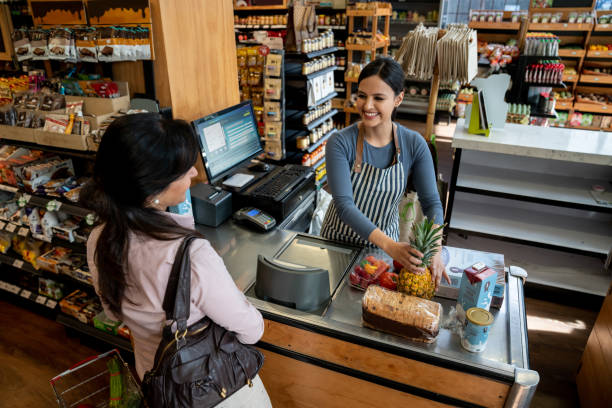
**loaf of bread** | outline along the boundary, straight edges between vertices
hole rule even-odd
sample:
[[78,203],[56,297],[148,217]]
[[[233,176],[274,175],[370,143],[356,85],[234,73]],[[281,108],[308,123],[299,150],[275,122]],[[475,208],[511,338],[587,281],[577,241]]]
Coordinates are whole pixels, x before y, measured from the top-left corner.
[[364,326],[420,342],[430,343],[434,342],[439,331],[439,324],[443,309],[441,304],[428,300],[385,289],[377,285],[369,285],[362,299],[362,316]]

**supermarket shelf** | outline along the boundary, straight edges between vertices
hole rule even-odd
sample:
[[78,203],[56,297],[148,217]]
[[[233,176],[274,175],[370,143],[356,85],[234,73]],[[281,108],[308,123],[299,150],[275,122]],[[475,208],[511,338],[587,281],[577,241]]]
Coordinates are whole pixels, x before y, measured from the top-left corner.
[[389,45],[389,41],[387,40],[382,40],[384,41],[379,41],[375,43],[373,41],[369,44],[346,44],[346,49],[348,50],[359,51],[368,51],[384,47]]
[[573,101],[567,102],[560,102],[557,100],[555,104],[555,110],[569,110],[573,108]]
[[594,30],[594,31],[599,32],[612,31],[612,24],[596,24]]
[[438,25],[438,22],[432,21],[427,21],[423,22],[417,21],[412,21],[397,19],[390,19],[390,23],[392,24],[399,25],[406,25],[413,26],[417,25],[421,23],[425,26],[433,27]]
[[0,135],[0,140],[4,143],[9,145],[16,146],[24,147],[30,149],[35,149],[63,155],[68,156],[77,157],[90,160],[95,160],[96,156],[96,151],[89,151],[70,149],[48,145],[39,144],[20,141],[11,139],[3,138]]
[[578,81],[579,75],[577,74],[564,74],[562,78],[563,82],[572,83],[574,83]]
[[551,60],[558,60],[562,59],[558,56],[549,56],[529,55],[522,55],[518,58],[525,59],[527,63],[537,63],[537,61],[544,60],[550,61]]
[[310,131],[314,129],[320,125],[328,119],[334,116],[339,111],[336,109],[332,109],[331,111],[317,119],[306,125],[302,124],[302,116],[305,111],[294,111],[296,113],[288,114],[286,118],[287,124],[287,128],[290,130],[299,130],[306,129]]
[[563,83],[539,83],[525,82],[525,85],[532,87],[542,87],[561,88],[566,88],[566,85]]
[[345,71],[345,67],[343,66],[337,66],[336,70],[341,71]]
[[590,192],[593,185],[600,185],[607,186],[609,181],[563,176],[489,166],[462,162],[457,182],[458,191],[467,189],[479,190],[478,194],[487,195],[487,192],[501,193],[517,199],[535,198],[547,201],[552,205],[566,206],[572,208],[590,209],[600,212],[602,208],[612,212],[612,206],[600,204],[595,201]]
[[329,101],[339,95],[335,91],[331,93],[324,97],[319,100],[315,101],[312,105],[309,106],[309,108],[313,108],[326,102]]
[[234,27],[236,29],[252,29],[256,30],[261,29],[271,30],[278,29],[287,29],[287,25],[274,25],[276,24],[268,25],[270,24],[262,25],[245,25],[235,24]]
[[64,274],[57,274],[47,271],[41,269],[37,270],[29,263],[10,255],[0,253],[0,263],[12,266],[16,268],[34,275],[45,278],[56,280],[56,281],[78,286],[78,287],[90,290],[93,289],[93,285]]
[[42,308],[47,308],[49,312],[53,312],[56,308],[58,302],[55,300],[44,296],[37,293],[13,284],[0,280],[0,290],[10,293],[19,298],[27,301],[32,302],[32,304]]
[[551,112],[553,113],[539,112],[535,110],[532,110],[530,114],[531,117],[540,117],[556,119],[557,117],[557,115],[555,111]]
[[529,31],[585,31],[587,32],[593,29],[594,24],[590,23],[529,23]]
[[334,25],[336,26],[330,25],[319,25],[318,28],[320,29],[324,29],[341,30],[345,30],[348,28],[344,25]]
[[[71,204],[67,204],[63,198],[49,198],[36,196],[32,196],[26,193],[23,193],[19,188],[3,184],[0,184],[0,190],[12,193],[21,193],[22,196],[29,197],[27,200],[27,204],[43,208],[49,210],[56,211],[60,210],[63,212],[80,217],[85,217],[90,214],[94,214],[92,212],[84,208]],[[48,209],[50,201],[51,202],[52,207]]]
[[327,179],[327,174],[326,174],[319,180],[314,182],[316,183],[317,188],[322,188],[322,186],[326,183]]
[[558,51],[559,57],[572,57],[579,58],[583,56],[584,56],[586,51],[583,49],[559,49]]
[[352,83],[356,83],[358,82],[358,78],[355,78],[347,77],[345,75],[344,80],[345,82]]
[[504,30],[517,31],[520,27],[520,22],[488,22],[472,21],[468,23],[469,28],[478,29]]
[[83,323],[71,316],[69,316],[63,313],[58,313],[56,320],[59,323],[69,328],[77,331],[81,333],[103,341],[111,345],[129,352],[133,351],[130,341],[121,337],[105,332],[94,327]]
[[334,88],[335,92],[341,93],[342,92],[346,92],[346,88]]
[[600,104],[580,102],[576,102],[574,105],[574,110],[582,112],[597,113],[603,113],[612,114],[612,105],[606,104]]
[[612,50],[598,51],[600,50],[589,50],[586,55],[588,59],[589,58],[608,59],[612,59]]
[[235,6],[234,11],[247,11],[268,10],[287,10],[287,8],[286,4],[283,5],[279,5],[259,6],[252,6],[236,7]]
[[359,9],[347,8],[346,13],[347,16],[365,17],[376,16],[391,16],[392,12],[391,8],[364,9]]
[[326,162],[326,159],[324,155],[320,160],[310,166],[311,168],[315,169],[317,168]]
[[612,75],[594,75],[582,74],[579,79],[579,83],[599,83],[601,84],[612,85]]
[[354,107],[346,107],[345,105],[344,110],[347,113],[359,114],[359,111]]
[[294,57],[300,57],[310,59],[327,54],[332,53],[338,50],[338,47],[330,47],[322,50],[305,53],[287,53],[286,56],[287,58]]
[[612,225],[612,214],[593,214],[583,211],[493,197],[487,197],[461,192],[456,193],[450,225],[451,229],[501,237],[519,242],[528,242],[548,247],[561,248],[582,253],[606,255],[612,246],[612,236],[610,232]]
[[305,78],[309,80],[310,79],[320,76],[337,69],[337,66],[334,65],[309,74],[293,73],[286,73],[285,75],[286,79],[290,80],[291,79],[303,79]]
[[312,153],[315,150],[322,144],[328,140],[331,136],[333,134],[336,132],[336,129],[333,129],[324,135],[315,143],[310,145],[305,149],[300,149],[303,151],[308,153]]

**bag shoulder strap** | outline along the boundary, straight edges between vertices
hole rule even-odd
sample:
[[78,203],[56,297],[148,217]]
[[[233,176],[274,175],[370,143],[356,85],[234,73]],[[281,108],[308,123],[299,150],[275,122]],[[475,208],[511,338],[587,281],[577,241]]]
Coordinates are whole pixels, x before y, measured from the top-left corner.
[[166,313],[166,319],[176,321],[177,325],[177,330],[181,332],[187,330],[187,323],[190,313],[190,295],[191,273],[191,266],[189,248],[192,241],[197,238],[202,238],[201,235],[195,233],[186,236],[181,243],[177,251],[168,281],[163,302],[163,309]]
[[[358,125],[358,135],[356,147],[356,157],[353,166],[353,172],[360,173],[362,169],[363,157],[363,145],[365,137],[363,128],[361,122]],[[396,153],[392,162],[392,166],[396,164],[400,157],[401,150],[400,150],[397,133],[397,126],[394,122],[392,125],[392,132]]]

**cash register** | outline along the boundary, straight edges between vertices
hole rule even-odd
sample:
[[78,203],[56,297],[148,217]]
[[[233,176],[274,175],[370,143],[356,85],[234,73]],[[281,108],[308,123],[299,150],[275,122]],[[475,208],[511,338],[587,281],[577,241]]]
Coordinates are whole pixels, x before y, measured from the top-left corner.
[[251,101],[246,101],[192,122],[198,140],[200,144],[203,163],[210,184],[232,194],[232,211],[236,212],[246,207],[254,207],[274,217],[278,226],[284,220],[306,201],[312,201],[313,209],[315,192],[314,171],[308,167],[291,164],[280,166],[253,164],[252,160],[264,152],[261,143]]

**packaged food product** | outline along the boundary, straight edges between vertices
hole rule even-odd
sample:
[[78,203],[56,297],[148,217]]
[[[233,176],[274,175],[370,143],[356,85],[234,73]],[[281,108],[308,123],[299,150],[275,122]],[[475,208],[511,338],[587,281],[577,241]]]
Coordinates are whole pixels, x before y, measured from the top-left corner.
[[386,256],[380,251],[374,251],[374,252],[367,254],[352,270],[349,275],[349,283],[354,287],[361,290],[365,290],[370,285],[376,283],[381,274],[390,270],[390,265],[383,258]]
[[13,44],[16,56],[18,61],[21,61],[33,58],[32,48],[28,34],[28,30],[24,28],[20,28],[13,31],[12,36]]
[[70,255],[71,250],[66,248],[60,247],[55,247],[38,257],[37,262],[39,268],[55,273],[59,274],[60,272],[58,265]]
[[98,300],[96,299],[95,295],[91,295],[81,290],[76,290],[59,302],[62,312],[72,316],[87,324],[101,311],[101,306],[97,305]]
[[124,324],[126,323],[121,323],[121,324],[117,329],[117,335],[118,335],[127,339],[129,339],[131,338],[131,334],[129,328]]
[[38,259],[43,253],[47,251],[48,244],[38,240],[26,239],[25,241],[25,245],[23,245],[22,256],[24,260],[32,265],[35,269],[39,269]]
[[103,331],[116,335],[117,333],[117,329],[121,326],[122,322],[115,321],[106,316],[106,314],[102,311],[93,318],[93,323],[96,328]]
[[479,307],[489,311],[490,305],[497,279],[497,272],[480,261],[465,269],[462,276],[459,293],[456,306],[457,312],[457,318],[463,323],[465,320],[465,314],[467,310],[473,307]]
[[368,287],[362,299],[362,317],[364,326],[407,338],[414,341],[428,343],[433,343],[438,335],[442,308],[441,304],[428,300],[385,289],[377,285],[373,285]]
[[71,54],[70,50],[72,31],[66,28],[61,28],[57,27],[50,30],[49,32],[48,45],[49,59],[62,60],[66,60]]
[[18,109],[17,112],[17,116],[15,125],[19,127],[29,128],[31,126],[34,113],[33,111],[26,109]]
[[12,236],[14,235],[6,231],[0,231],[0,252],[4,254],[11,248],[12,244]]
[[48,45],[47,41],[48,35],[46,30],[42,29],[32,29],[28,31],[34,60],[44,60],[48,59]]
[[77,55],[80,60],[86,62],[98,62],[97,49],[96,45],[97,37],[97,30],[92,27],[88,28],[82,28],[75,31]]
[[467,350],[471,352],[481,352],[485,350],[490,330],[494,320],[493,315],[488,311],[484,309],[474,307],[467,310],[461,341],[462,346]]
[[50,279],[39,277],[39,281],[38,294],[51,298],[55,300],[60,300],[63,296],[64,284],[55,281]]

